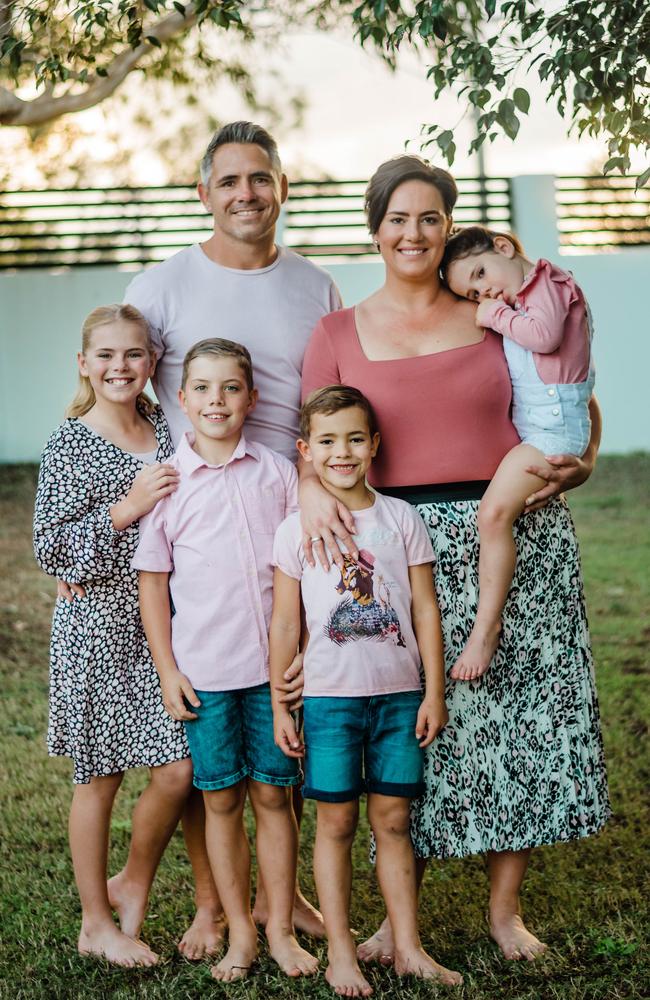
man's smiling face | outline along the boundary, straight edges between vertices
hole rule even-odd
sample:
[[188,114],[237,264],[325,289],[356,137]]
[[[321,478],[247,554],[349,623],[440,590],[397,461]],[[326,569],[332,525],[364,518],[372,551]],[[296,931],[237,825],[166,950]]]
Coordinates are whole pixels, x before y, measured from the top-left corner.
[[234,241],[255,244],[268,238],[273,232],[281,207],[287,196],[287,180],[274,169],[267,153],[261,146],[249,143],[230,143],[217,148],[213,156],[211,176],[207,185],[199,184],[199,194],[205,207],[213,215],[215,231]]

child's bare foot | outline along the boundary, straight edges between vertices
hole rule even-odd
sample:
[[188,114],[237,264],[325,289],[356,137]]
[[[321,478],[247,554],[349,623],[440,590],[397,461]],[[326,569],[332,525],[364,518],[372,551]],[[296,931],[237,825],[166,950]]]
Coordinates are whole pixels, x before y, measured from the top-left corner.
[[449,986],[463,985],[463,978],[461,974],[447,969],[437,963],[420,947],[415,947],[408,951],[398,951],[395,955],[394,967],[397,974],[401,976],[411,975],[423,979],[437,980],[444,985]]
[[301,947],[292,933],[284,931],[273,931],[267,926],[266,933],[270,954],[285,974],[291,977],[297,977],[303,975],[314,975],[318,970],[318,960],[307,951]]
[[107,885],[108,898],[111,907],[118,915],[121,930],[125,935],[138,939],[145,918],[148,901],[148,891],[141,885],[128,881],[125,877],[123,871],[108,880]]
[[152,966],[157,964],[158,956],[142,942],[133,939],[122,932],[115,926],[106,924],[93,931],[86,930],[82,927],[78,941],[78,951],[80,955],[102,958],[115,965],[128,968],[138,966]]
[[462,652],[453,666],[450,675],[452,679],[467,681],[474,680],[486,673],[498,646],[500,634],[500,626],[488,631],[478,631],[475,625]]
[[385,966],[393,965],[395,950],[392,929],[389,919],[386,917],[375,934],[362,943],[357,948],[357,956],[359,960],[367,963],[377,962]]
[[211,968],[211,975],[216,979],[223,982],[231,982],[247,977],[258,953],[257,932],[251,921],[251,928],[239,929],[236,935],[231,930],[228,950],[219,963]]
[[330,953],[328,966],[325,973],[325,978],[336,994],[347,997],[367,997],[373,994],[372,988],[363,975],[352,952],[350,955],[342,955],[335,958]]
[[186,958],[193,961],[199,960],[205,957],[217,954],[223,945],[226,927],[226,921],[223,912],[215,913],[212,907],[198,907],[193,922],[185,932],[178,946],[179,952]]
[[[301,891],[297,890],[294,902],[293,915],[293,924],[296,930],[317,938],[325,938],[325,929],[322,915],[304,896]],[[268,918],[268,910],[265,896],[261,898],[257,897],[255,901],[252,915],[255,923],[265,928]]]
[[526,928],[521,917],[517,914],[511,915],[497,919],[490,919],[490,934],[499,947],[506,959],[532,961],[539,957],[547,950],[548,946],[542,942]]

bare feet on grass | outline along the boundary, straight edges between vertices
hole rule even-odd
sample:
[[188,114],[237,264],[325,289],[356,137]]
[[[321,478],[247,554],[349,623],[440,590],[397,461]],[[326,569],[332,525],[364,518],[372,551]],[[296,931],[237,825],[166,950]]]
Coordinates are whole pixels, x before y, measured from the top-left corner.
[[[325,938],[325,928],[321,913],[297,890],[295,898],[293,913],[293,924],[296,930],[316,938]],[[268,911],[265,898],[256,898],[252,914],[255,923],[264,928],[268,919]]]
[[193,922],[186,931],[178,945],[179,952],[188,960],[197,961],[207,956],[217,955],[223,944],[227,925],[223,911],[217,913],[210,907],[198,907]]
[[373,993],[373,989],[363,975],[356,960],[353,948],[349,952],[345,951],[337,954],[331,949],[329,955],[329,963],[325,973],[325,977],[328,983],[337,995],[347,997],[368,997]]
[[283,972],[290,977],[298,977],[304,975],[314,975],[318,970],[318,960],[306,950],[301,947],[293,934],[282,931],[275,932],[267,927],[266,933],[270,954]]
[[474,626],[467,642],[461,654],[456,661],[450,673],[450,677],[455,680],[469,681],[477,679],[486,673],[497,649],[501,630],[499,626],[491,630],[483,631]]
[[512,914],[499,918],[490,918],[490,934],[499,947],[506,959],[533,961],[547,951],[548,946],[542,942],[527,929],[521,917],[517,914]]
[[148,901],[148,893],[146,888],[129,881],[125,878],[124,873],[120,872],[107,881],[107,890],[110,907],[118,914],[121,930],[125,935],[138,939],[145,918]]
[[386,917],[376,932],[357,947],[357,956],[359,960],[367,963],[376,962],[386,966],[392,965],[395,957],[395,948],[390,921]]
[[139,966],[155,966],[158,962],[158,956],[143,943],[126,935],[115,926],[106,924],[97,929],[87,930],[82,927],[78,941],[78,951],[81,956],[90,956],[98,958],[103,958],[112,964],[128,968]]
[[446,986],[457,986],[463,984],[463,978],[460,973],[447,969],[436,962],[420,947],[408,951],[396,952],[394,963],[395,972],[402,977],[408,975],[427,980],[435,980]]
[[211,968],[211,975],[216,979],[222,982],[232,982],[247,977],[253,964],[257,958],[258,950],[257,932],[251,921],[250,927],[240,927],[236,932],[230,931],[230,939],[228,949],[223,957],[216,965]]

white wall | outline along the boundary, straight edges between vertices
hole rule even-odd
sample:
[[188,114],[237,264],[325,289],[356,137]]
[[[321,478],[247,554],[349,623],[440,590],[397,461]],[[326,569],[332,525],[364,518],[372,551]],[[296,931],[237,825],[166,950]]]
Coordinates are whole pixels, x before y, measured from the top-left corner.
[[[0,462],[37,461],[48,434],[60,422],[65,406],[74,393],[79,332],[84,317],[97,305],[120,301],[133,272],[104,267],[74,269],[57,273],[39,270],[0,274]],[[650,247],[584,256],[552,256],[574,273],[591,304],[596,330],[594,350],[597,367],[597,393],[604,415],[603,453],[619,453],[650,449],[650,394],[647,384],[650,367],[650,325],[647,318],[646,291],[650,281]],[[337,264],[329,267],[347,305],[355,304],[381,284],[384,270],[380,262]],[[534,229],[526,232],[526,244],[534,255],[536,245]],[[536,201],[530,191],[526,200]],[[546,244],[541,252],[548,253]]]

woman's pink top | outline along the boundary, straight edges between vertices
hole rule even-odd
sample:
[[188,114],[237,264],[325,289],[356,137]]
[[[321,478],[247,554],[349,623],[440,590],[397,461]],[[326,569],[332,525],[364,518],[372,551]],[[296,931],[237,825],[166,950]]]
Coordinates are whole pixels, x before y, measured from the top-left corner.
[[380,488],[491,479],[503,456],[520,441],[510,419],[511,383],[500,337],[487,330],[481,342],[433,354],[403,359],[370,361],[362,350],[356,329],[354,308],[332,312],[320,320],[308,344],[302,371],[303,400],[312,390],[331,384],[345,384],[358,388],[371,402],[378,418],[382,440],[377,457],[371,466],[369,481]]

